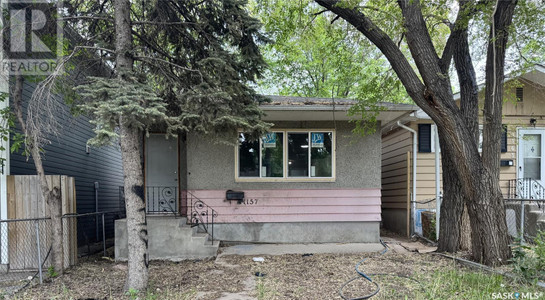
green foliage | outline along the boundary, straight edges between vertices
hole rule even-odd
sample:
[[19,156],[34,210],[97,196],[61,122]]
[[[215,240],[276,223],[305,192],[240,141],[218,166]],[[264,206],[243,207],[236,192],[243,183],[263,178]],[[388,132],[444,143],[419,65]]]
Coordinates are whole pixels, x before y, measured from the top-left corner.
[[136,289],[132,288],[131,288],[125,293],[131,300],[135,300],[139,298],[138,297],[140,293],[140,291]]
[[[24,145],[25,135],[15,132],[15,116],[8,105],[2,109],[0,109],[0,120],[2,120],[0,127],[0,151],[4,151],[7,150],[5,145],[7,144],[11,134],[12,138],[12,143],[10,147],[10,152],[19,152],[20,148]],[[0,102],[8,101],[9,93],[0,93]],[[0,156],[0,162],[1,170],[4,170],[5,163],[6,159]],[[26,150],[23,150],[23,155],[27,154]]]
[[[270,68],[261,82],[261,89],[266,93],[307,97],[346,98],[356,99],[360,102],[351,108],[349,114],[354,117],[355,134],[370,134],[376,132],[376,117],[383,108],[380,102],[410,102],[405,90],[381,52],[350,25],[343,21],[334,19],[333,15],[311,1],[263,0],[256,0],[250,3],[250,9],[264,24],[265,30],[275,42],[262,47]],[[402,32],[400,13],[395,2],[369,1],[365,7],[369,14],[381,20],[387,32],[393,36],[401,36]],[[346,1],[342,5],[352,6],[357,4]]]
[[[418,290],[418,292],[413,299],[493,299],[495,295],[507,295],[515,299],[514,292],[537,294],[541,291],[534,286],[519,285],[500,275],[496,275],[472,271],[453,267],[445,270],[443,269],[436,271],[431,277],[421,281],[423,285],[422,291]],[[502,296],[496,296],[496,299],[502,299]],[[537,295],[535,299],[539,299]],[[389,297],[384,298],[389,300]]]
[[[247,13],[245,1],[238,0],[206,1],[190,0],[182,2],[148,1],[132,4],[132,21],[140,25],[133,24],[133,49],[130,54],[135,58],[134,71],[140,77],[137,81],[129,80],[128,85],[119,81],[93,79],[78,90],[84,92],[78,101],[85,101],[79,108],[92,113],[96,126],[97,138],[93,139],[93,143],[108,142],[117,137],[115,126],[120,116],[125,114],[131,125],[148,131],[151,127],[173,134],[184,132],[194,132],[232,143],[236,141],[236,130],[242,130],[259,134],[265,132],[271,125],[261,121],[262,113],[258,106],[263,99],[250,87],[261,75],[266,65],[258,46],[269,41],[260,32],[261,23]],[[73,27],[81,30],[81,36],[93,36],[92,43],[100,48],[115,49],[115,36],[111,28],[112,22],[105,18],[77,20]],[[99,11],[103,15],[113,18],[113,8],[109,1],[100,6],[88,1],[70,1],[68,14],[93,15]],[[133,93],[123,99],[117,99],[127,93]],[[114,59],[114,55],[106,54],[109,59]]]
[[[264,22],[265,31],[269,33],[274,43],[263,47],[265,56],[270,66],[270,70],[261,83],[266,91],[282,95],[290,95],[308,97],[334,97],[360,99],[365,94],[364,102],[375,101],[396,101],[407,100],[403,90],[398,83],[397,87],[387,86],[378,97],[367,89],[371,86],[376,87],[376,82],[381,80],[386,73],[391,73],[389,65],[378,50],[349,25],[341,21],[332,22],[333,16],[311,1],[257,0],[250,7],[254,14]],[[392,32],[399,29],[399,25],[392,21]],[[389,94],[396,94],[391,100]],[[377,87],[384,87],[381,83]],[[386,90],[390,91],[384,96]]]
[[53,266],[51,266],[47,269],[47,273],[48,277],[53,278],[57,277],[59,275],[55,270]]
[[523,281],[534,282],[538,280],[545,280],[545,232],[539,231],[537,236],[533,241],[534,245],[520,243],[520,241],[514,245],[512,245],[513,257],[511,261],[513,270]]
[[145,81],[140,80],[133,76],[125,76],[122,78],[112,78],[88,77],[89,82],[76,88],[87,101],[79,106],[79,107],[92,113],[94,117],[91,122],[96,125],[95,131],[96,136],[89,141],[89,144],[96,145],[102,145],[111,143],[118,139],[118,133],[114,130],[121,120],[130,127],[146,130],[152,125],[162,121],[167,121],[166,110],[166,105],[162,100]]

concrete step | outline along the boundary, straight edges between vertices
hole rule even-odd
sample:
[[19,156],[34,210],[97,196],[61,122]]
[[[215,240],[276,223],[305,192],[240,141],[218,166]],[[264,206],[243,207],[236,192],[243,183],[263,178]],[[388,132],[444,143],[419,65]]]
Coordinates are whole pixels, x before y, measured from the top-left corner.
[[534,211],[530,211],[529,214],[530,220],[537,220],[535,221],[545,220],[545,213],[543,211],[539,210],[532,210]]
[[[155,260],[171,260],[176,261],[188,259],[202,259],[216,256],[219,246],[219,241],[211,242],[208,234],[200,232],[197,227],[192,227],[186,224],[179,218],[161,218],[155,217],[148,219],[148,235],[150,259]],[[127,254],[126,219],[121,220],[117,220],[115,224],[116,230],[115,252],[116,260],[127,260]]]

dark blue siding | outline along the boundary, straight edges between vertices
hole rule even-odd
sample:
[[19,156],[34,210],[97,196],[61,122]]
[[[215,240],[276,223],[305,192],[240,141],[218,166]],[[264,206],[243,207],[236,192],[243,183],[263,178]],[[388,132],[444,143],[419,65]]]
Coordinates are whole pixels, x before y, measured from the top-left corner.
[[[119,188],[123,183],[122,164],[120,150],[118,145],[97,148],[91,146],[90,154],[86,154],[86,144],[88,139],[94,136],[93,126],[85,116],[74,117],[67,106],[63,104],[62,98],[58,96],[57,100],[62,108],[58,112],[57,119],[60,125],[60,134],[50,138],[51,143],[44,147],[43,163],[46,174],[57,174],[75,177],[77,210],[78,213],[95,212],[95,197],[94,182],[99,182],[99,211],[110,211],[124,209],[119,203]],[[12,153],[10,159],[10,175],[32,175],[37,174],[32,159],[28,159],[20,153]],[[78,220],[78,229],[79,243],[83,244],[88,240],[95,241],[95,228],[94,217],[86,217]],[[31,83],[25,82],[23,94],[23,111],[25,111],[35,85]],[[108,237],[113,236],[113,215],[108,215],[106,223]],[[20,132],[20,127],[18,123],[16,131]]]

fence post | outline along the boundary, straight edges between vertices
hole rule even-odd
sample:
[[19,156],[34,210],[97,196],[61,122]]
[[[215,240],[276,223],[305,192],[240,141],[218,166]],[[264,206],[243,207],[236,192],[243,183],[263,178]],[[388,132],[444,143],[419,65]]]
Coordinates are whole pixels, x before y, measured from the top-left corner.
[[212,211],[212,222],[211,226],[212,226],[211,231],[212,235],[211,233],[212,241],[212,245],[214,245],[214,211]]
[[103,248],[103,256],[106,257],[106,250],[105,227],[105,215],[106,214],[102,213],[102,230]]
[[39,225],[38,220],[35,220],[36,235],[37,251],[38,260],[39,280],[41,285],[43,283],[42,270],[42,263],[40,245],[40,236]]
[[521,212],[520,219],[521,217],[520,224],[520,243],[522,244],[524,241],[524,232],[525,214],[525,207],[524,202],[525,201],[521,200]]

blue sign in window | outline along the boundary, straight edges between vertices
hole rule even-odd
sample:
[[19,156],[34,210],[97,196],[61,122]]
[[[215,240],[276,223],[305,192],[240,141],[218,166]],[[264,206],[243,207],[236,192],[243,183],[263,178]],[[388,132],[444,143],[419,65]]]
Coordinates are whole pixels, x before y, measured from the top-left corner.
[[275,148],[276,146],[276,133],[267,133],[266,135],[262,137],[263,147],[264,148]]
[[324,146],[324,133],[311,133],[311,147],[314,148],[323,148]]

